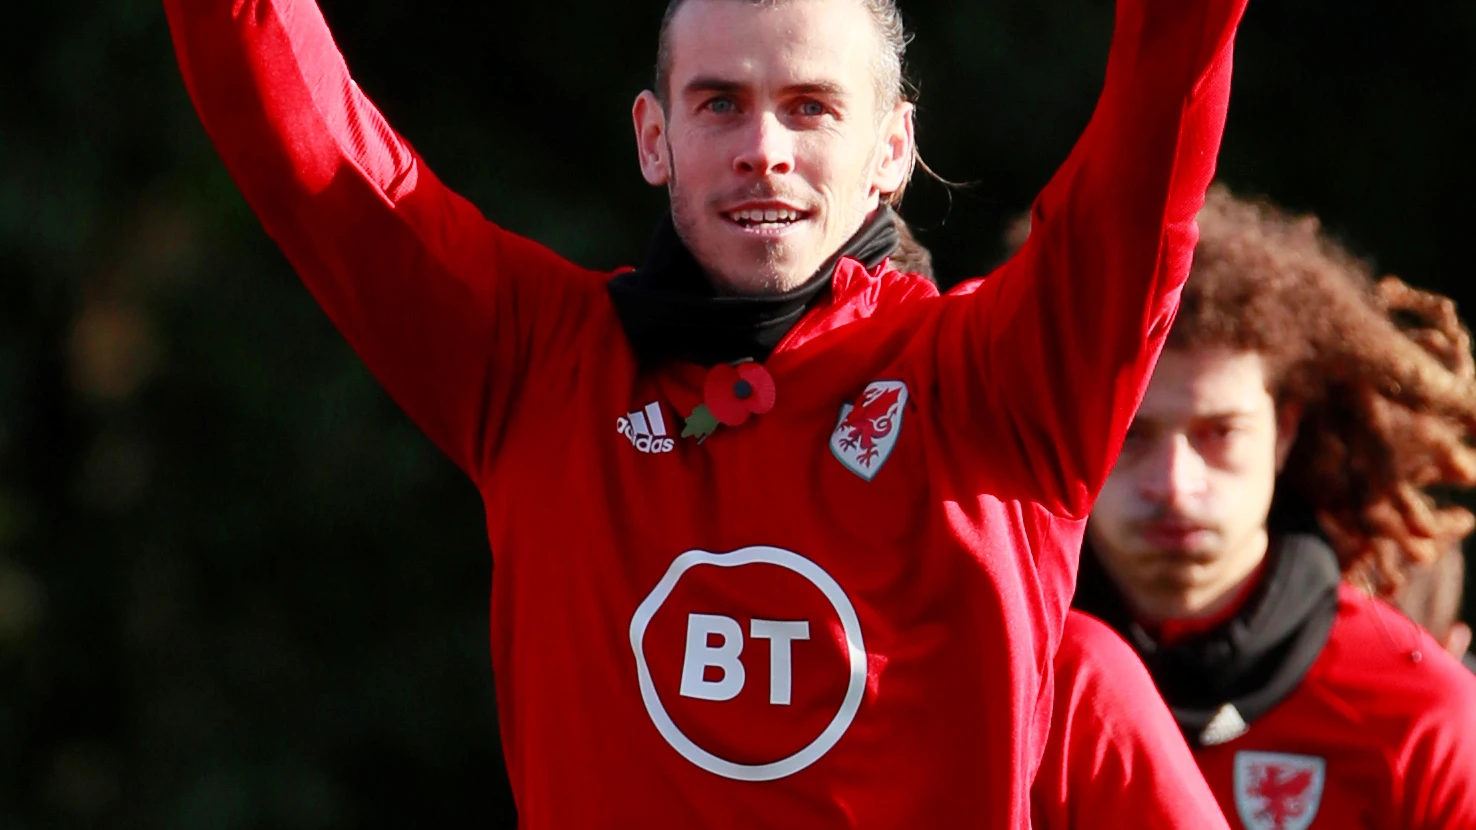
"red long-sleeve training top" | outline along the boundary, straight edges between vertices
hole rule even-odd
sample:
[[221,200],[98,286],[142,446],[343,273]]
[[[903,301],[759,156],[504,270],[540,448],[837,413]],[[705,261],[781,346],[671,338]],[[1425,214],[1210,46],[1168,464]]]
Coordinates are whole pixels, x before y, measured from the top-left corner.
[[1033,830],[1229,830],[1221,808],[1202,776],[1178,726],[1139,657],[1121,637],[1096,618],[1075,610],[1069,612],[1055,661],[1056,694],[1048,741],[1032,790]]

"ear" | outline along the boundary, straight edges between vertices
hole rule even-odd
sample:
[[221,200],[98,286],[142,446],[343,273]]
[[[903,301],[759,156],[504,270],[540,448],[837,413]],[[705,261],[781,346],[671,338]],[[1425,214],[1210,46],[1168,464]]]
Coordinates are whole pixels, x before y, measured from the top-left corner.
[[1456,622],[1451,627],[1442,645],[1453,656],[1459,659],[1466,654],[1472,643],[1472,629],[1464,623]]
[[1276,461],[1276,471],[1280,473],[1296,440],[1304,407],[1300,401],[1282,401],[1277,406]]
[[649,184],[655,186],[665,185],[670,179],[670,160],[667,153],[666,128],[666,119],[664,110],[653,92],[645,90],[635,99],[632,114],[642,175]]
[[910,102],[900,100],[883,122],[875,167],[872,178],[873,188],[876,193],[884,195],[894,193],[905,186],[911,174],[915,159],[914,120],[914,105]]

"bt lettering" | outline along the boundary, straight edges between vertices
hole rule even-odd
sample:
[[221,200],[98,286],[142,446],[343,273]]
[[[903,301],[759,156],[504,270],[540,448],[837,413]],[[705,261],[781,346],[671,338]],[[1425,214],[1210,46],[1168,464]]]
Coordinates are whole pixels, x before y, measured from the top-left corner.
[[[685,697],[719,702],[733,700],[746,685],[746,670],[740,659],[745,643],[742,628],[737,620],[719,615],[693,613],[688,615],[687,635],[681,677],[680,694]],[[782,621],[754,619],[750,621],[749,637],[768,641],[770,677],[769,701],[771,705],[790,705],[792,698],[793,642],[810,639],[809,621]],[[708,669],[716,669],[717,678],[708,680]]]

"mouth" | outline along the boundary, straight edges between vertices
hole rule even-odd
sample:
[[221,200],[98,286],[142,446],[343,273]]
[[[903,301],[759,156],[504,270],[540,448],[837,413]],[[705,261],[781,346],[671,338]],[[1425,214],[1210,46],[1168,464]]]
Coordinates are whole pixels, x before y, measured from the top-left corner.
[[811,217],[813,212],[798,209],[785,205],[775,204],[771,205],[750,205],[735,209],[720,212],[723,218],[740,231],[753,236],[768,237],[779,236],[794,229]]
[[1210,528],[1196,524],[1169,522],[1156,522],[1143,526],[1142,531],[1143,536],[1156,547],[1162,550],[1184,550],[1196,547],[1209,540],[1213,532]]

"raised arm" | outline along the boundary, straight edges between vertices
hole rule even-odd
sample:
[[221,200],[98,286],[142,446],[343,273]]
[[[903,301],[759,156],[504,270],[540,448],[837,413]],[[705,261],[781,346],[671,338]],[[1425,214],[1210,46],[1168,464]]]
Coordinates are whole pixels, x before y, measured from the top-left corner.
[[991,276],[960,286],[949,298],[941,320],[936,385],[948,431],[974,451],[995,492],[1041,502],[1056,515],[1083,517],[1110,470],[1173,318],[1197,238],[1195,219],[1212,176],[1228,104],[1232,42],[1246,0],[1118,0],[1116,26],[1102,95],[1084,135],[1033,206],[1030,237],[1020,252]]
[[205,128],[245,198],[330,318],[379,380],[419,426],[465,471],[476,477],[494,449],[503,410],[546,336],[568,282],[587,275],[538,245],[498,229],[435,178],[410,145],[395,133],[352,80],[319,10],[311,0],[164,0],[182,75]]

